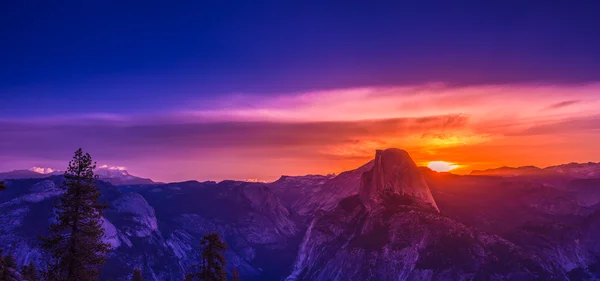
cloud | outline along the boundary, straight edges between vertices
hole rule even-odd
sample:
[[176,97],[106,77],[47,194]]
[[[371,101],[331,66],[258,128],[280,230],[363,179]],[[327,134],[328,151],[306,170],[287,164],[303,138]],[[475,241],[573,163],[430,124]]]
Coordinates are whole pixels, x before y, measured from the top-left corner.
[[[0,130],[4,137],[0,141],[2,152],[0,158],[34,158],[43,161],[67,163],[75,148],[82,147],[99,162],[118,162],[132,168],[131,172],[146,170],[151,177],[161,173],[168,180],[173,180],[178,169],[185,169],[187,175],[196,174],[185,178],[203,178],[206,174],[217,173],[223,178],[247,178],[252,177],[267,179],[284,174],[295,174],[289,170],[292,166],[312,166],[310,173],[329,172],[338,172],[340,170],[324,167],[342,159],[353,159],[357,165],[372,156],[374,150],[391,146],[410,147],[414,138],[429,132],[443,133],[447,131],[464,130],[468,125],[470,117],[457,115],[373,120],[280,123],[274,122],[223,122],[174,124],[170,123],[154,124],[122,124],[118,122],[113,124],[67,125],[62,123],[57,125],[22,123],[1,125]],[[249,176],[243,173],[253,163],[280,163],[277,167],[271,166],[254,165],[256,172]],[[120,169],[125,168],[103,165],[99,168]],[[259,168],[267,171],[270,175],[259,174]],[[306,164],[321,160],[320,164]],[[220,174],[231,174],[226,177]]]
[[[282,123],[274,122],[219,122],[209,123],[124,125],[119,123],[108,125],[62,125],[52,126],[20,123],[0,125],[0,131],[5,137],[0,140],[7,154],[24,153],[39,153],[52,156],[58,151],[80,147],[100,147],[106,151],[111,151],[114,156],[134,154],[138,151],[150,149],[155,153],[160,153],[163,149],[169,152],[178,151],[185,153],[192,151],[218,148],[287,147],[320,147],[348,143],[360,140],[392,137],[401,138],[433,131],[455,130],[466,127],[469,117],[458,115],[446,115],[444,116],[430,116],[419,118],[400,118],[376,120]],[[40,144],[37,140],[43,137],[46,141]],[[103,168],[111,168],[103,164]]]
[[563,120],[552,121],[534,125],[514,135],[557,135],[572,136],[578,133],[595,133],[600,134],[600,115],[595,115],[582,118],[575,118]]
[[570,106],[576,104],[580,103],[583,101],[581,100],[566,100],[568,101],[564,101],[556,103],[549,105],[546,109],[550,110],[555,109],[559,109]]
[[[196,110],[192,108],[180,113],[182,118],[193,120],[197,119],[290,122],[327,121],[342,121],[418,117],[465,114],[483,120],[503,118],[525,118],[529,117],[542,118],[540,111],[547,107],[541,105],[549,104],[571,108],[564,114],[579,115],[596,111],[598,104],[597,93],[600,89],[600,84],[571,86],[531,85],[492,85],[461,87],[446,86],[442,84],[426,84],[413,86],[360,88],[317,91],[273,97],[246,96],[243,102],[244,96],[236,96],[236,104],[228,104],[212,109]],[[590,101],[585,103],[573,102],[580,100]],[[572,98],[565,103],[565,97]]]
[[463,134],[455,133],[433,133],[429,132],[424,134],[420,137],[421,144],[423,147],[427,147],[431,149],[435,149],[443,147],[462,146],[470,145],[485,142],[491,140],[491,136],[487,134],[461,133]]
[[56,171],[51,168],[35,167],[33,167],[29,169],[31,171],[42,174],[49,174],[54,172]]
[[[497,85],[462,87],[450,87],[438,84],[402,87],[341,89],[268,97],[238,95],[232,103],[227,102],[211,109],[196,109],[185,106],[175,112],[158,112],[152,115],[125,115],[87,114],[83,117],[67,116],[31,119],[0,119],[0,168],[11,169],[13,164],[59,167],[66,164],[76,148],[83,147],[100,163],[118,163],[129,168],[130,173],[163,181],[192,179],[258,178],[268,180],[277,178],[282,174],[325,173],[338,172],[356,167],[370,159],[375,149],[397,147],[408,149],[417,162],[440,160],[462,164],[466,162],[497,163],[516,165],[523,161],[542,161],[528,164],[547,165],[557,163],[548,161],[567,155],[552,156],[546,151],[567,150],[573,158],[564,159],[569,162],[579,158],[600,156],[583,150],[598,140],[595,136],[600,119],[595,116],[599,104],[596,95],[600,85],[549,86],[529,85]],[[566,142],[565,135],[586,135]],[[548,104],[561,110],[544,110]],[[125,167],[105,166],[107,168],[120,169]],[[512,162],[504,163],[509,156]]]

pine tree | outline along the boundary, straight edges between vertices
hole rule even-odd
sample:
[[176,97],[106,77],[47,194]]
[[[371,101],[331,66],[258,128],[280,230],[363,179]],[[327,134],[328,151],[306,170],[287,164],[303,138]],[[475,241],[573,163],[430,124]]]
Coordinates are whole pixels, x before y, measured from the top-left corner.
[[240,276],[239,278],[239,273],[237,269],[237,268],[238,267],[234,268],[232,279],[232,281],[241,281]]
[[143,279],[142,274],[140,269],[135,269],[132,277],[132,281],[143,281]]
[[11,253],[3,257],[2,271],[2,275],[0,275],[0,280],[3,281],[11,281],[16,280],[15,277],[15,272],[17,272],[17,270],[18,266],[14,257]]
[[203,247],[202,258],[202,262],[200,265],[200,272],[196,273],[191,273],[186,276],[186,280],[193,280],[196,278],[203,281],[227,281],[227,273],[225,269],[226,261],[223,255],[227,247],[227,245],[222,241],[220,236],[214,232],[203,237],[201,241],[201,246]]
[[0,181],[0,191],[8,189],[7,188],[7,187],[3,181]]
[[37,281],[39,280],[39,276],[37,270],[35,266],[31,261],[29,264],[30,265],[24,265],[21,270],[22,276],[25,280],[30,281]]
[[107,206],[98,202],[101,194],[94,181],[98,177],[93,174],[96,165],[88,153],[83,153],[82,149],[78,148],[64,175],[65,179],[61,187],[66,191],[55,204],[54,211],[58,220],[50,226],[50,235],[42,238],[42,246],[51,256],[51,262],[48,266],[48,281],[87,281],[98,280],[99,268],[105,263],[105,257],[109,250],[109,244],[103,243],[101,239],[104,235],[102,224],[102,212]]
[[10,268],[16,269],[18,266],[14,257],[12,254],[9,254],[4,257],[4,263],[5,267]]

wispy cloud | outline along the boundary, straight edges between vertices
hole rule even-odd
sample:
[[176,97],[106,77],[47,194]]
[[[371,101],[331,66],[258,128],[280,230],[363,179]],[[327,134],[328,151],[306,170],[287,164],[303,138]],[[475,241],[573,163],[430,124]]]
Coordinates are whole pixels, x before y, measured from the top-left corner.
[[[53,162],[67,161],[75,147],[82,147],[91,152],[98,162],[117,162],[133,168],[129,171],[150,170],[149,166],[162,167],[147,173],[160,179],[172,180],[174,171],[184,169],[189,178],[217,177],[221,179],[230,177],[245,178],[248,166],[254,166],[253,177],[265,178],[276,177],[282,174],[294,174],[292,166],[313,168],[309,173],[340,172],[332,163],[345,159],[355,159],[352,165],[356,165],[372,156],[374,150],[391,146],[414,147],[413,137],[429,133],[443,133],[447,131],[462,131],[468,124],[468,116],[447,115],[416,118],[399,118],[378,120],[280,123],[274,122],[240,122],[236,121],[176,124],[146,124],[132,125],[112,124],[69,125],[61,124],[56,126],[17,123],[12,125],[5,123],[0,128],[4,137],[0,140],[3,150],[0,160],[11,158],[35,158]],[[253,163],[287,162],[289,165],[264,166]],[[184,167],[172,164],[175,162],[188,162]],[[222,171],[216,169],[227,162]]]
[[568,101],[564,101],[556,103],[550,105],[545,109],[559,109],[570,106],[576,104],[580,103],[583,101],[581,100],[566,100]]
[[[511,117],[517,118],[528,117],[543,117],[539,111],[545,108],[550,104],[564,107],[571,106],[571,110],[564,114],[581,114],[594,111],[598,103],[597,93],[600,88],[600,84],[577,86],[499,85],[460,87],[453,87],[436,84],[405,87],[366,88],[319,91],[275,97],[258,98],[254,96],[250,97],[244,102],[239,101],[244,97],[238,96],[236,104],[223,106],[212,110],[198,110],[188,109],[185,113],[189,117],[206,118],[222,120],[264,120],[282,122],[317,121],[339,121],[431,116],[435,115],[466,114],[485,119]],[[584,99],[590,101],[585,103],[574,102]],[[565,103],[565,97],[573,98]]]
[[[276,97],[236,96],[232,103],[224,99],[218,107],[200,110],[184,106],[178,112],[158,112],[152,115],[115,115],[95,114],[29,119],[0,119],[0,168],[11,169],[15,162],[56,167],[58,163],[66,163],[75,148],[84,147],[101,163],[118,163],[128,167],[131,173],[162,180],[249,178],[273,179],[283,174],[324,173],[337,172],[357,166],[371,158],[374,150],[387,147],[401,147],[409,150],[418,162],[440,160],[455,163],[465,168],[484,168],[500,164],[528,164],[547,165],[562,161],[599,160],[600,154],[588,148],[599,139],[597,109],[599,105],[597,95],[600,85],[559,86],[501,85],[463,87],[450,87],[438,84],[402,87],[344,89],[303,93]],[[577,135],[577,140],[568,140],[565,135]]]
[[552,135],[557,136],[562,134],[566,136],[578,133],[586,133],[595,132],[600,133],[600,114],[591,116],[546,122],[534,125],[519,133],[516,135]]

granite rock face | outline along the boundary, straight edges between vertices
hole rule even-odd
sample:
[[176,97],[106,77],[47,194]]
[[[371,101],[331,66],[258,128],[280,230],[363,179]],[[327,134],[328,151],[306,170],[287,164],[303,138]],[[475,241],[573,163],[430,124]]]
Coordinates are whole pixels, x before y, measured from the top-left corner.
[[405,150],[393,149],[379,150],[376,153],[373,167],[370,171],[363,173],[361,186],[359,192],[359,196],[365,207],[369,210],[383,206],[383,200],[389,197],[400,196],[406,197],[425,208],[429,207],[437,211],[439,211],[428,187],[417,166]]
[[294,267],[286,281],[309,280],[376,280],[381,281],[390,280],[565,280],[566,276],[554,263],[532,253],[522,247],[499,236],[483,232],[441,214],[425,180],[408,154],[401,150],[390,149],[377,152],[372,170],[363,173],[359,194],[344,198],[333,210],[318,212],[309,227],[300,246]]
[[[112,249],[107,263],[102,272],[102,279],[129,280],[133,267],[142,269],[145,280],[183,280],[184,275],[200,258],[200,240],[202,236],[211,232],[217,232],[224,238],[229,247],[226,253],[230,271],[236,266],[246,281],[265,278],[276,280],[286,276],[289,265],[293,262],[295,251],[305,228],[299,217],[282,204],[279,199],[265,184],[225,181],[218,184],[209,182],[205,183],[194,182],[125,186],[117,187],[99,180],[98,184],[103,194],[102,200],[108,202],[109,208],[104,212],[103,223],[105,234],[104,241],[110,244]],[[5,253],[13,253],[19,266],[33,262],[39,269],[44,269],[46,256],[40,248],[38,237],[45,234],[53,218],[50,211],[54,200],[64,192],[60,187],[62,176],[55,176],[50,178],[7,180],[8,189],[0,194],[0,243]]]
[[424,280],[562,280],[561,273],[538,257],[529,254],[520,247],[498,236],[486,234],[444,217],[433,211],[407,205],[404,198],[389,198],[384,200],[385,207],[372,211],[367,210],[358,197],[354,196],[343,200],[334,211],[321,214],[315,218],[309,229],[301,246],[293,271],[286,280]]
[[374,161],[370,161],[359,168],[341,173],[336,176],[320,176],[316,175],[298,176],[291,177],[287,176],[283,176],[278,180],[268,185],[277,196],[281,198],[282,203],[287,206],[296,213],[306,218],[309,223],[317,210],[331,210],[344,198],[358,193],[363,173],[372,169]]

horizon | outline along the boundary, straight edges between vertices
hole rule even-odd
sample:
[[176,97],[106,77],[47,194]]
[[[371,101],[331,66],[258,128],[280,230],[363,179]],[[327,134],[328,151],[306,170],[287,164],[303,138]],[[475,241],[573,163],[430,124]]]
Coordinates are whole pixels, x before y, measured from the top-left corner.
[[[158,180],[151,176],[145,175],[139,175],[135,173],[131,173],[127,168],[122,166],[98,165],[95,170],[101,169],[105,169],[113,171],[124,171],[133,176],[150,179],[157,183],[172,183],[192,181],[204,182],[209,181],[219,182],[226,181],[237,181],[263,183],[272,183],[284,177],[326,176],[337,176],[341,173],[357,169],[365,165],[374,160],[374,158],[348,170],[327,173],[327,172],[304,174],[282,174],[274,178],[245,178],[241,179],[237,178],[209,179],[196,178],[184,179],[179,179],[172,181],[166,181]],[[477,170],[466,170],[459,166],[451,168],[447,170],[439,170],[434,167],[429,166],[432,162],[421,162],[421,163],[414,161],[418,168],[425,168],[437,173],[445,173],[457,175],[471,175],[472,172],[484,172],[490,170],[510,169],[529,168],[545,169],[563,165],[576,164],[584,165],[587,164],[600,164],[600,162],[595,162],[591,161],[587,162],[572,162],[558,163],[546,166],[525,165],[519,166],[500,166]],[[49,175],[57,173],[62,173],[66,170],[57,169],[50,167],[33,167],[29,168],[17,168],[10,170],[0,171],[0,174],[21,171],[29,171],[44,175]],[[444,163],[451,165],[456,165],[453,163]],[[435,162],[445,162],[443,161],[432,161]]]
[[63,169],[75,147],[83,147],[100,163],[126,167],[133,174],[166,182],[189,179],[272,179],[284,175],[341,173],[371,160],[376,149],[398,147],[408,150],[417,164],[441,161],[454,164],[454,174],[505,166],[548,166],[574,162],[600,162],[600,113],[600,40],[595,27],[600,25],[597,3],[587,2],[551,5],[516,1],[454,5],[440,0],[436,5],[417,3],[387,3],[367,8],[357,3],[312,5],[308,3],[242,4],[198,3],[189,1],[180,5],[84,3],[41,4],[37,10],[18,2],[5,3],[0,15],[6,22],[5,43],[0,46],[0,95],[2,102],[0,113],[0,171],[19,167],[47,167]]

